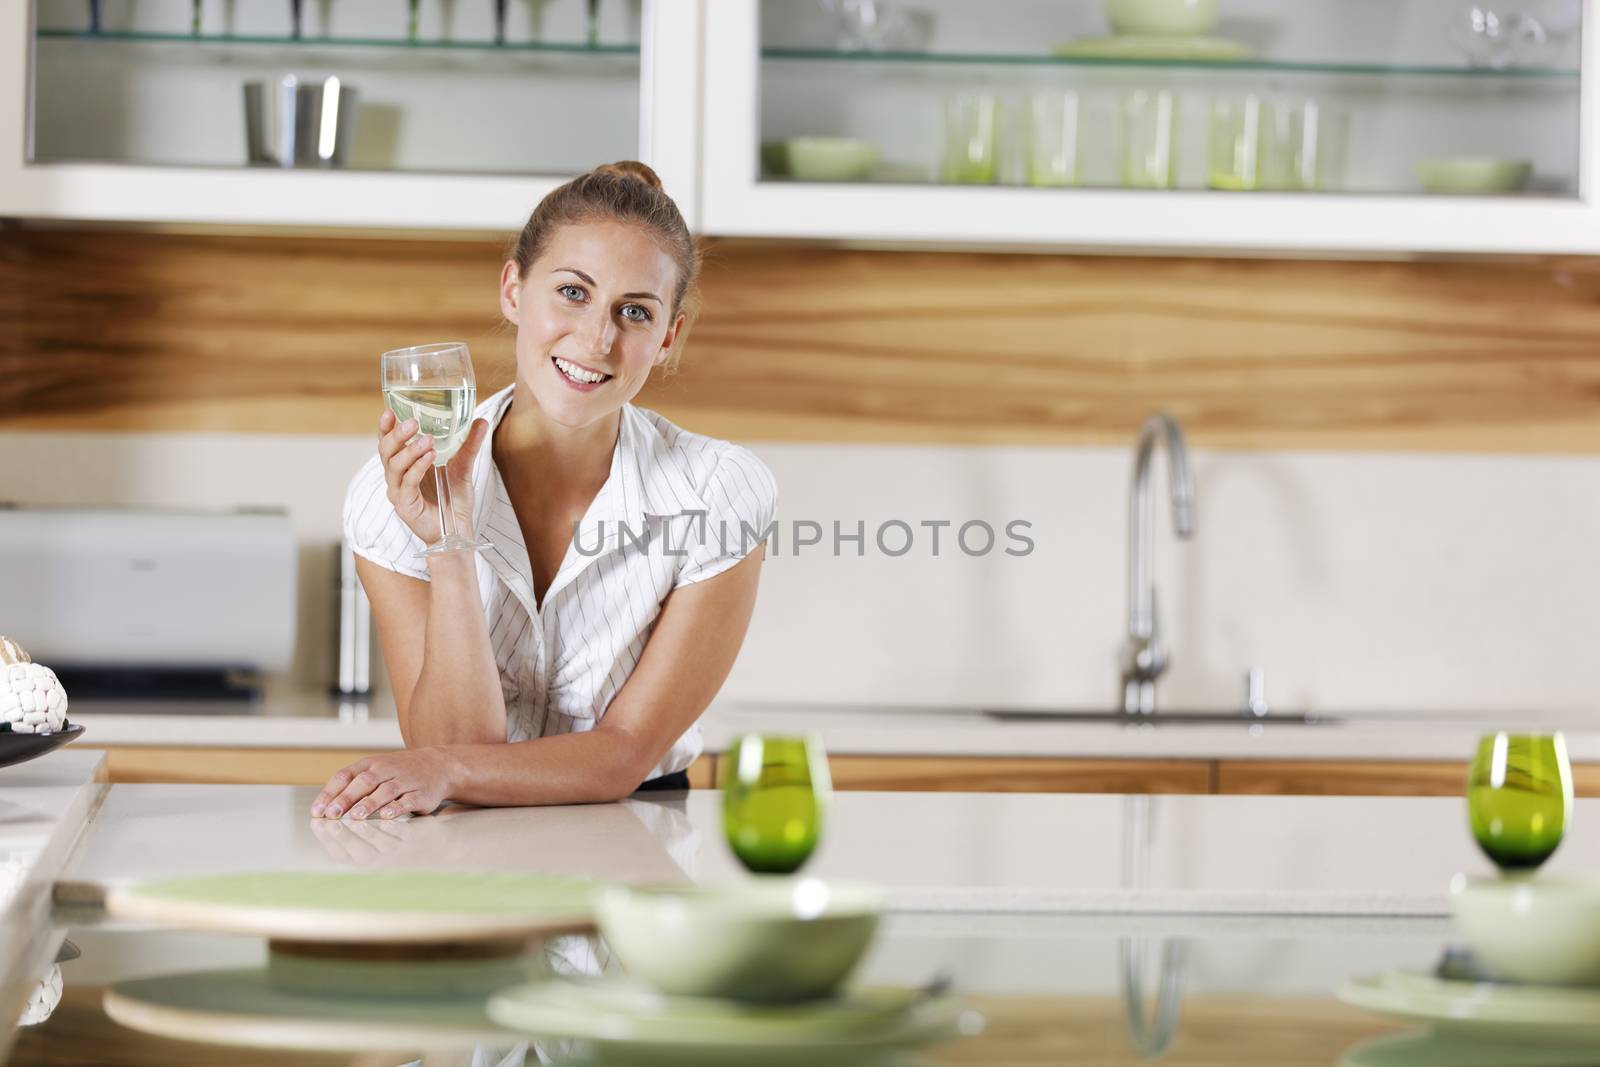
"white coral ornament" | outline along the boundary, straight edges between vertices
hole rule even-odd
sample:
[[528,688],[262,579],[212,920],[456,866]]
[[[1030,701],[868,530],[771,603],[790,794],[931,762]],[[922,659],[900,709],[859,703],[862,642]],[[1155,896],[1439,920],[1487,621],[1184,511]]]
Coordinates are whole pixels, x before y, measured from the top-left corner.
[[59,731],[66,725],[67,695],[53,671],[38,663],[13,663],[0,669],[3,673],[0,689],[0,729],[20,733],[51,733]]
[[6,664],[27,663],[31,662],[31,656],[14,639],[0,634],[0,664]]

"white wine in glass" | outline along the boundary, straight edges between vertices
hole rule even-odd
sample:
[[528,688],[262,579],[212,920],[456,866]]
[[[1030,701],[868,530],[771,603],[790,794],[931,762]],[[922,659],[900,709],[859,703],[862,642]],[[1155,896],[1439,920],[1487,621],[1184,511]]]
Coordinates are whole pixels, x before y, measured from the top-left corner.
[[435,452],[433,471],[442,538],[422,551],[423,556],[448,551],[487,548],[489,544],[458,532],[445,466],[463,444],[471,428],[476,402],[475,380],[466,344],[450,342],[410,347],[384,353],[381,359],[381,388],[385,402],[399,423],[414,418],[418,425],[418,435],[432,438]]

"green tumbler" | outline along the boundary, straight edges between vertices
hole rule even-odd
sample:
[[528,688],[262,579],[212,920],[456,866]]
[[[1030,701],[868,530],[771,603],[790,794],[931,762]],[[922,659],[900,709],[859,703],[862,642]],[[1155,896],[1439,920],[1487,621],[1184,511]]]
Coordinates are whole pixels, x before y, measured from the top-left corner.
[[1467,791],[1469,817],[1475,840],[1488,857],[1505,873],[1532,872],[1552,855],[1563,838],[1573,804],[1573,784],[1569,759],[1562,734],[1528,735],[1502,732],[1482,737],[1469,772]]

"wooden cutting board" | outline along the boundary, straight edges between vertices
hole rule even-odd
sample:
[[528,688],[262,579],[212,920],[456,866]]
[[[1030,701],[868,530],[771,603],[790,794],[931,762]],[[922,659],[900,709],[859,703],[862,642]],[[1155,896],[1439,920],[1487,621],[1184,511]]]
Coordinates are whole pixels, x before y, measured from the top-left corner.
[[172,878],[107,887],[103,903],[108,917],[184,929],[244,934],[305,943],[422,945],[471,942],[495,942],[593,930],[591,899],[603,883],[566,877],[520,873],[389,869],[367,871],[263,872]]

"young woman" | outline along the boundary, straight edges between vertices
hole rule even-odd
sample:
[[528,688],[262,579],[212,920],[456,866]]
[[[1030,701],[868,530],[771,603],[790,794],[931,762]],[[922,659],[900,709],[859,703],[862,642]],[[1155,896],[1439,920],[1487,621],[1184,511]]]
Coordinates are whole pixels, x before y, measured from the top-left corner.
[[613,800],[643,788],[686,788],[685,770],[703,749],[697,721],[730,671],[753,611],[766,532],[776,511],[776,485],[767,467],[747,449],[691,432],[631,403],[653,369],[673,364],[686,327],[685,303],[698,275],[698,256],[681,215],[648,166],[631,161],[599,167],[550,193],[531,215],[499,277],[500,310],[516,331],[516,381],[478,405],[467,441],[446,466],[457,524],[494,544],[486,550],[414,557],[441,529],[431,476],[432,442],[386,411],[380,418],[378,454],[356,474],[345,500],[344,525],[386,658],[405,750],[359,760],[334,775],[312,805],[312,816],[367,818],[429,813],[448,800],[480,805],[541,805]]

